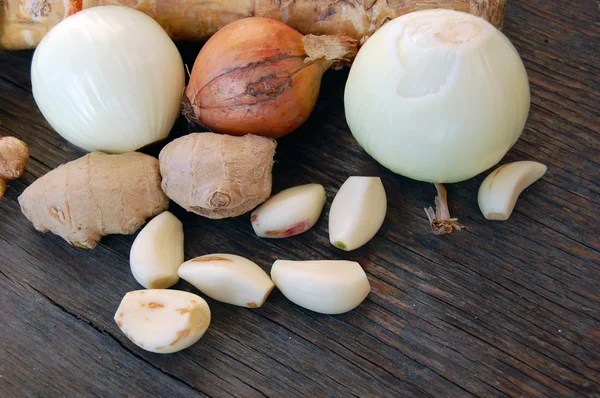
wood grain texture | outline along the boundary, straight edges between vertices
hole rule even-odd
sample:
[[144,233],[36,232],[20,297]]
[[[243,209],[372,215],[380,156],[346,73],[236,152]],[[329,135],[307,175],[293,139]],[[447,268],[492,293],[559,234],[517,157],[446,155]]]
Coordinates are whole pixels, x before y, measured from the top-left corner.
[[[319,315],[295,306],[275,290],[261,309],[249,310],[209,301],[214,319],[205,337],[189,349],[169,356],[145,353],[126,339],[112,320],[113,314],[125,292],[139,288],[129,270],[128,255],[134,236],[109,236],[93,252],[70,247],[59,237],[35,232],[20,212],[16,198],[31,182],[51,169],[83,154],[52,131],[35,106],[31,93],[29,70],[32,52],[0,52],[0,135],[14,135],[30,144],[32,158],[22,178],[12,182],[0,204],[0,396],[228,396],[251,397],[338,396],[421,397],[512,396],[543,397],[600,397],[600,94],[599,11],[595,1],[512,0],[509,4],[504,30],[523,56],[531,82],[532,110],[524,134],[502,162],[533,159],[548,165],[548,173],[523,193],[509,222],[487,222],[477,209],[477,189],[486,174],[448,187],[451,211],[471,229],[440,238],[429,233],[424,208],[432,203],[435,187],[399,177],[379,166],[358,146],[346,127],[343,111],[343,87],[348,71],[326,73],[317,108],[302,129],[280,140],[274,170],[274,190],[314,181],[327,187],[327,210],[339,186],[350,175],[381,175],[388,195],[389,211],[382,229],[369,244],[351,253],[339,252],[328,243],[326,211],[312,231],[293,238],[274,241],[254,237],[248,215],[226,220],[211,220],[187,213],[173,204],[170,209],[184,222],[186,259],[218,251],[245,255],[268,270],[275,259],[354,259],[363,265],[374,289],[365,302],[353,312],[338,316]],[[191,66],[200,46],[180,46],[186,63]],[[188,133],[185,121],[179,120],[170,139]],[[175,288],[194,291],[191,286],[181,281]],[[145,151],[156,156],[162,144]]]

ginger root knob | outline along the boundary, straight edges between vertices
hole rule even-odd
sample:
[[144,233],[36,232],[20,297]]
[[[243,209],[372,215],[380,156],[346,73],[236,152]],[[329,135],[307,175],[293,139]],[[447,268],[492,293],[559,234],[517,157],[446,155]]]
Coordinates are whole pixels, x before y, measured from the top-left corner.
[[94,248],[103,236],[111,234],[133,234],[144,224],[146,219],[162,212],[168,208],[169,200],[161,189],[158,162],[156,158],[140,153],[134,152],[117,155],[110,155],[100,152],[94,152],[58,167],[37,180],[25,190],[19,198],[22,212],[33,224],[36,229],[42,232],[50,231],[62,237],[72,245],[84,248]]
[[271,194],[273,157],[277,143],[274,139],[255,135],[233,136],[210,133],[193,133],[175,140],[164,147],[159,156],[161,174],[163,179],[162,187],[168,197],[185,209],[208,218],[216,219],[239,216],[253,209],[267,199]]
[[0,136],[0,197],[1,199],[7,188],[7,182],[20,177],[24,170],[29,159],[29,150],[26,144],[22,141],[14,137],[6,137]]

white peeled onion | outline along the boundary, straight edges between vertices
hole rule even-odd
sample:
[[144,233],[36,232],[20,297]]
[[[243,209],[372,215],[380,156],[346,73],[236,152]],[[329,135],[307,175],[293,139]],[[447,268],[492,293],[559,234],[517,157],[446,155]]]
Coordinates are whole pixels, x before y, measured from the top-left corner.
[[397,173],[416,180],[438,183],[452,183],[468,179],[495,165],[515,143],[521,134],[529,112],[530,96],[527,74],[519,54],[503,34],[483,19],[461,12],[437,9],[410,13],[388,22],[371,37],[360,50],[351,68],[345,91],[345,113],[351,131],[361,146],[382,165]]
[[100,151],[115,153],[132,151],[167,137],[180,112],[180,105],[185,83],[185,77],[182,59],[175,45],[158,23],[143,13],[126,7],[112,6],[100,6],[84,10],[67,18],[54,27],[43,39],[34,54],[31,70],[33,95],[38,106],[45,118],[60,135],[73,144],[88,151]]

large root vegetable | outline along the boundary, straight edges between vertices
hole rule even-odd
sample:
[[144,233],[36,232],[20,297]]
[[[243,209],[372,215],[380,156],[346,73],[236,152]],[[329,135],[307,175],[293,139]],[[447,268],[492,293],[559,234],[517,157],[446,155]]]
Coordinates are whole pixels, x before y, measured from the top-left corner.
[[63,165],[41,177],[25,190],[19,198],[22,212],[33,224],[36,229],[42,232],[50,231],[62,237],[72,245],[84,248],[94,248],[103,236],[111,234],[132,234],[142,226],[147,218],[159,214],[168,207],[169,200],[161,189],[158,160],[153,157],[135,152],[118,155],[110,155],[99,152],[95,152]]
[[208,1],[204,0],[145,0],[133,2],[128,0],[69,0],[61,1],[39,0],[5,0],[5,10],[0,15],[0,25],[3,31],[0,37],[0,48],[13,49],[34,48],[51,28],[66,17],[87,8],[103,5],[119,5],[131,7],[143,12],[155,19],[169,34],[175,40],[205,40],[228,23],[250,16],[266,17],[282,21],[303,34],[346,34],[362,42],[386,22],[399,16],[418,10],[437,8],[453,9],[470,13],[484,18],[496,26],[501,28],[506,8],[506,0],[412,0],[400,1],[378,0],[333,1],[325,0],[293,0],[289,1],[269,0],[259,0],[248,2],[233,0]]
[[277,143],[274,139],[255,135],[233,136],[210,133],[193,133],[175,140],[164,147],[159,156],[162,179],[162,188],[169,198],[185,209],[208,218],[216,219],[239,216],[251,210],[268,199],[271,194],[273,157]]
[[24,170],[29,159],[29,150],[26,144],[22,141],[14,137],[4,137],[0,136],[0,197],[1,199],[7,188],[7,182],[20,177]]

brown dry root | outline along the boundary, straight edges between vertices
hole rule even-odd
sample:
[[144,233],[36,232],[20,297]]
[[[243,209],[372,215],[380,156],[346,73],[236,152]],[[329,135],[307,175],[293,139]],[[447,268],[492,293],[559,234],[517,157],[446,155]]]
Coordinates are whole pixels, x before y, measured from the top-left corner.
[[158,159],[144,154],[135,152],[116,155],[110,155],[99,152],[95,152],[63,165],[41,177],[25,190],[19,198],[22,212],[33,224],[36,229],[42,232],[50,231],[62,237],[72,245],[84,248],[94,248],[103,236],[111,234],[132,234],[142,226],[147,218],[158,214],[167,209],[169,200],[161,189]]
[[7,188],[7,182],[19,178],[22,174],[26,166],[29,159],[29,150],[26,144],[22,141],[14,137],[4,137],[0,136],[0,199],[3,195]]
[[435,198],[435,210],[431,207],[425,209],[428,218],[433,232],[436,235],[443,235],[451,233],[454,229],[459,231],[465,227],[459,223],[457,218],[451,218],[447,201],[447,195],[445,187],[441,184],[437,183],[435,185],[437,191],[437,195]]
[[346,35],[330,35],[318,36],[310,34],[302,37],[302,42],[307,58],[303,61],[306,63],[322,59],[329,61],[327,68],[332,65],[334,69],[338,69],[345,65],[349,66],[355,57],[358,51],[358,45],[356,40]]
[[233,136],[210,133],[193,133],[175,140],[164,147],[159,156],[162,179],[162,188],[171,199],[185,209],[208,218],[216,219],[239,216],[253,209],[267,199],[271,194],[273,157],[277,143],[274,139],[255,135]]
[[336,1],[326,0],[259,0],[244,2],[237,0],[145,0],[141,1],[119,0],[67,0],[61,1],[39,0],[4,0],[4,13],[0,11],[0,24],[2,32],[0,36],[0,48],[11,49],[34,48],[51,28],[67,16],[84,9],[102,5],[118,5],[131,7],[145,13],[157,21],[174,40],[188,41],[205,40],[228,23],[251,16],[269,17],[285,23],[303,34],[327,35],[346,34],[362,43],[386,22],[390,20],[413,11],[436,8],[454,9],[482,17],[501,29],[505,13],[507,0],[407,0],[403,1],[373,0]]

